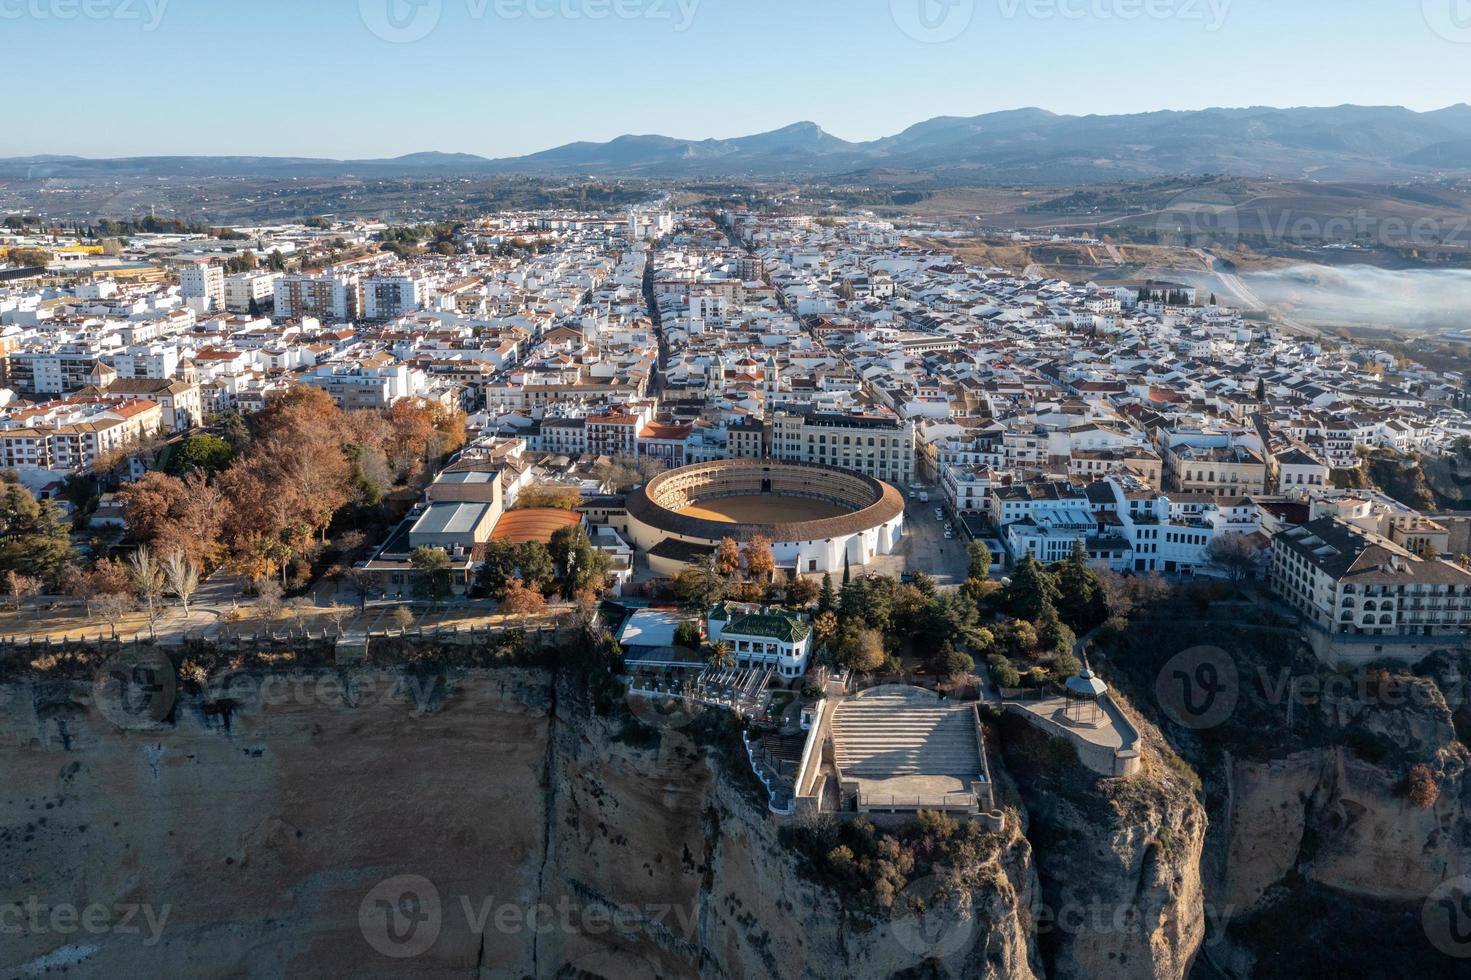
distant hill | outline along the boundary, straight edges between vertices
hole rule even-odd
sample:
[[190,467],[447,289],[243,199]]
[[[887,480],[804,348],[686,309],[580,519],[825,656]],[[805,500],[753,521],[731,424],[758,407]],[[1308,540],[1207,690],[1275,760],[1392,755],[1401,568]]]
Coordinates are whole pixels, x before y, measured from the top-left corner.
[[503,174],[671,177],[809,177],[887,169],[954,174],[975,182],[1060,183],[1130,179],[1160,175],[1207,173],[1334,180],[1407,177],[1447,170],[1471,170],[1471,106],[1462,104],[1423,114],[1399,107],[1253,108],[1168,111],[1116,116],[1063,116],[1032,107],[971,117],[940,117],[921,122],[893,136],[856,144],[833,136],[813,122],[802,122],[771,132],[731,139],[690,140],[661,135],[626,135],[604,143],[578,142],[522,157],[493,160],[468,154],[418,153],[391,159],[348,160],[254,157],[154,157],[106,160],[45,156],[0,160],[0,179],[84,178],[126,175],[343,177],[352,175]]

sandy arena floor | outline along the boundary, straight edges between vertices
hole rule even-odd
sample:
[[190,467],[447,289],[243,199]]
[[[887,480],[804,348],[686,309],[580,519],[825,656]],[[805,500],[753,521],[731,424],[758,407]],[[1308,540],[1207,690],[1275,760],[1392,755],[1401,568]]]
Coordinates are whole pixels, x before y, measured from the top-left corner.
[[819,520],[841,516],[851,512],[834,504],[813,499],[754,495],[711,500],[688,508],[680,512],[683,516],[722,523],[739,524],[771,524]]

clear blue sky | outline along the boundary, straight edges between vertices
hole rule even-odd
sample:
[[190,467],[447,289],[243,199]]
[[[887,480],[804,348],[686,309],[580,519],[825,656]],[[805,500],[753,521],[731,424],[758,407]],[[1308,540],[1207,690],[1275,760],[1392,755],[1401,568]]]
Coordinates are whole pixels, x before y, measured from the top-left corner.
[[[436,149],[503,156],[633,132],[697,138],[745,135],[808,119],[846,139],[874,139],[935,115],[966,115],[1030,105],[1075,114],[1250,105],[1399,104],[1427,110],[1471,98],[1471,3],[1466,0],[0,0],[0,24],[11,94],[0,133],[0,156],[59,153],[93,156],[194,153],[369,157]],[[570,19],[557,11],[617,11],[669,15]],[[436,24],[423,39],[390,44],[369,28],[392,34],[395,24],[409,35]],[[896,24],[935,38],[966,25],[954,40],[924,44]],[[928,22],[913,16],[920,2],[932,4]],[[686,31],[680,5],[696,5]]]

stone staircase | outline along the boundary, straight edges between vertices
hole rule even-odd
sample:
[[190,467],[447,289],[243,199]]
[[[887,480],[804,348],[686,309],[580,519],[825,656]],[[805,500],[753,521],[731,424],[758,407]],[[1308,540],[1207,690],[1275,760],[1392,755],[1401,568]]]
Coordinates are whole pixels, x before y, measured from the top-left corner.
[[885,779],[906,776],[949,776],[966,780],[977,777],[980,771],[974,706],[940,701],[931,693],[890,693],[879,690],[846,701],[836,709],[832,731],[835,759],[844,778]]

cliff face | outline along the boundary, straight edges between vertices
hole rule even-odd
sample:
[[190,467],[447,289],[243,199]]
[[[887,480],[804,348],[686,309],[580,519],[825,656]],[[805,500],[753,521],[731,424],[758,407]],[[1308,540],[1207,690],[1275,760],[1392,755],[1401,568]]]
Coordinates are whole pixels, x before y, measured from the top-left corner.
[[[1281,976],[1260,947],[1269,922],[1282,919],[1324,895],[1332,896],[1321,919],[1324,929],[1337,933],[1349,959],[1366,932],[1374,932],[1379,956],[1392,949],[1398,966],[1384,965],[1385,976],[1409,969],[1430,976],[1454,963],[1431,946],[1418,926],[1423,903],[1443,882],[1471,873],[1471,788],[1465,748],[1456,735],[1452,710],[1433,679],[1400,677],[1395,691],[1325,701],[1321,716],[1346,740],[1382,749],[1384,758],[1366,759],[1343,743],[1299,751],[1266,762],[1225,757],[1220,769],[1220,805],[1206,855],[1208,898],[1224,923],[1245,923],[1247,934],[1206,949],[1214,966],[1230,976]],[[1436,776],[1439,795],[1429,807],[1409,800],[1403,783],[1410,763],[1424,763]],[[1395,917],[1411,922],[1400,943],[1388,932],[1397,922],[1375,931],[1376,916]],[[1359,959],[1361,970],[1379,969],[1374,959]]]
[[1061,978],[1185,978],[1208,930],[1200,867],[1207,826],[1206,813],[1185,781],[1166,766],[1161,738],[1153,728],[1136,718],[1143,740],[1144,772],[1125,780],[1099,780],[1054,753],[1057,747],[1020,722],[1007,722],[1002,739],[1008,766],[1015,777],[1031,822],[1029,837],[1035,848],[1043,897],[1040,945],[1049,975]]
[[[650,730],[590,716],[541,672],[505,670],[403,680],[362,674],[346,690],[336,677],[268,688],[243,677],[228,700],[181,696],[169,720],[142,730],[120,730],[88,700],[86,687],[56,683],[8,688],[0,704],[0,864],[5,901],[21,907],[29,924],[0,951],[0,974],[45,969],[82,976],[539,976],[868,977],[922,969],[939,976],[1030,977],[1038,964],[1029,915],[1037,890],[1029,845],[1012,825],[983,894],[959,917],[873,921],[844,915],[845,897],[801,879],[773,824],[695,732],[679,725]],[[71,928],[51,910],[109,909],[106,927]]]

